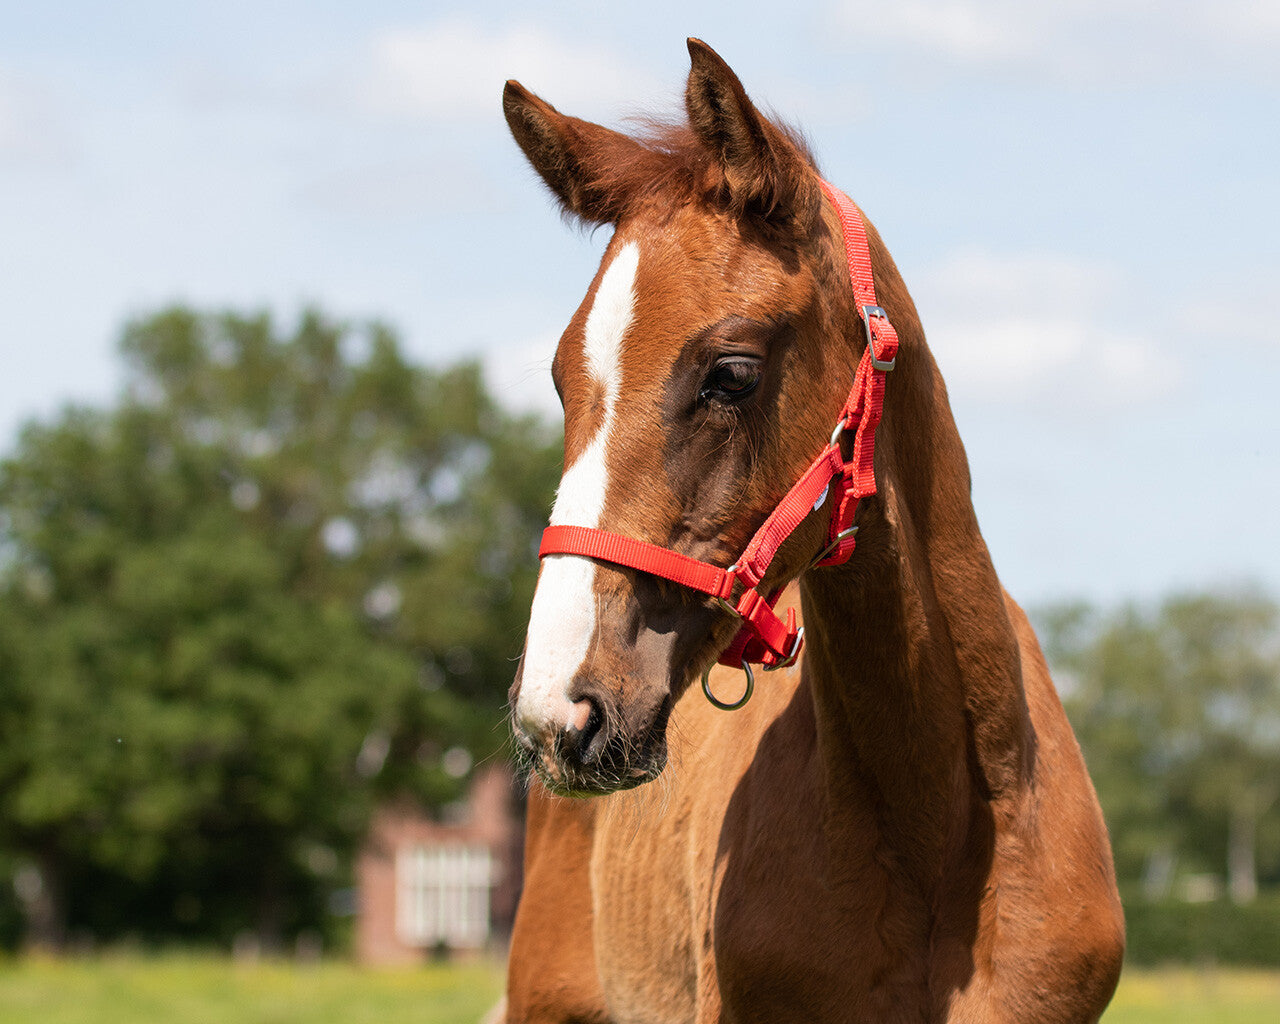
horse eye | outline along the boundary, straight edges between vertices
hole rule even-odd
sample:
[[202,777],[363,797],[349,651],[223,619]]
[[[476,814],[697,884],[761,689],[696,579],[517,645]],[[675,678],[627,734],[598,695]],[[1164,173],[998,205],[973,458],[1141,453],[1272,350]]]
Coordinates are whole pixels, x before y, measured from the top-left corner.
[[699,392],[699,399],[729,402],[743,398],[752,392],[758,383],[761,375],[761,366],[758,360],[746,357],[733,357],[719,360],[708,375]]

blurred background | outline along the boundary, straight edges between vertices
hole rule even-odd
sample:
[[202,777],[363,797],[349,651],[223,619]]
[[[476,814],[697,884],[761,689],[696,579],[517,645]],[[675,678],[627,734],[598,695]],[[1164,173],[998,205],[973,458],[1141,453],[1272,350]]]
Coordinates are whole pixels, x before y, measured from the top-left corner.
[[514,2],[8,4],[0,16],[0,947],[57,950],[176,946],[392,961],[500,944],[518,886],[519,800],[507,798],[504,704],[536,574],[535,546],[560,468],[557,409],[547,370],[555,342],[593,275],[608,234],[568,229],[507,136],[499,105],[503,80],[514,77],[566,112],[624,127],[628,116],[677,110],[687,69],[686,35],[707,39],[738,72],[755,101],[806,130],[823,168],[877,223],[914,294],[971,456],[977,510],[1005,586],[1033,611],[1107,813],[1129,914],[1132,959],[1280,963],[1280,546],[1275,539],[1280,493],[1280,339],[1274,301],[1280,278],[1280,6],[1261,0],[1021,4],[1006,0],[812,0],[794,5],[655,3],[625,10],[569,1],[542,12]]

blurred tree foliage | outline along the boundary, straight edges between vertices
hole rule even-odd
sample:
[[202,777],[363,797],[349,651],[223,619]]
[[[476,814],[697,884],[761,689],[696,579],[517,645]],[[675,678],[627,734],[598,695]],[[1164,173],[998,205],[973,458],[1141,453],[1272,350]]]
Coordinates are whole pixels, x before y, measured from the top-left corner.
[[1198,894],[1175,891],[1175,885],[1197,875],[1211,884],[1197,895],[1212,897],[1212,877],[1225,878],[1227,893],[1238,903],[1252,902],[1260,884],[1280,886],[1280,613],[1272,600],[1246,589],[1235,593],[1176,596],[1153,608],[1127,606],[1106,615],[1081,604],[1052,607],[1037,614],[1039,632],[1107,816],[1122,886],[1152,899]]
[[177,307],[130,325],[123,334],[127,392],[114,410],[70,410],[54,423],[28,425],[0,471],[0,854],[20,864],[15,881],[32,939],[57,945],[71,925],[103,935],[154,930],[224,938],[248,926],[268,944],[323,919],[325,894],[337,886],[378,796],[408,791],[436,808],[458,797],[470,764],[503,755],[505,695],[521,643],[537,563],[533,552],[559,468],[559,441],[544,424],[497,409],[473,364],[435,373],[410,365],[387,328],[340,325],[312,311],[285,334],[266,316],[206,315]]

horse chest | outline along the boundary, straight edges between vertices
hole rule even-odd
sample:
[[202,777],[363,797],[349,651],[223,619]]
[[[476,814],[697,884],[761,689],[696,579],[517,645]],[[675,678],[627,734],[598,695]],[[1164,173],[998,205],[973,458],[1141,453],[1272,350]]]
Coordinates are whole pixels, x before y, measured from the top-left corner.
[[728,849],[713,915],[715,958],[720,996],[731,1020],[920,1020],[924,1011],[924,959],[907,951],[922,948],[915,940],[928,926],[926,914],[903,899],[866,838],[835,844],[809,821],[809,831],[787,831],[799,823],[781,822],[782,827]]
[[[592,870],[596,963],[613,1018],[620,1021],[698,1021],[715,1018],[721,1007],[727,1020],[787,1020],[844,1019],[853,1005],[868,1007],[868,1020],[893,1020],[910,1001],[900,995],[880,1006],[876,995],[909,984],[919,989],[919,964],[905,964],[887,949],[883,930],[911,931],[901,906],[893,902],[867,835],[836,843],[822,825],[824,810],[816,779],[799,770],[779,778],[740,781],[709,808],[706,789],[684,802],[680,791],[669,795],[660,819],[649,820],[649,808],[611,816],[599,824]],[[911,1012],[900,1019],[921,1019]]]

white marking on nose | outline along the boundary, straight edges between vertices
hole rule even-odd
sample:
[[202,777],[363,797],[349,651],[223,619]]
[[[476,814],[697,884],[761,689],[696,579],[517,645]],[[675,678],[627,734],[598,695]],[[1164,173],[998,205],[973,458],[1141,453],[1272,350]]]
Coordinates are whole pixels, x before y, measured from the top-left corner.
[[[596,624],[595,580],[596,564],[589,558],[555,554],[544,559],[531,610],[516,716],[526,729],[534,734],[550,726],[561,727],[573,720],[574,709],[567,688],[587,655]],[[639,248],[634,242],[623,245],[603,275],[584,328],[584,354],[588,373],[604,392],[604,415],[594,437],[562,477],[550,519],[551,525],[599,526],[608,487],[607,451],[621,379],[621,352],[623,339],[632,321]]]

